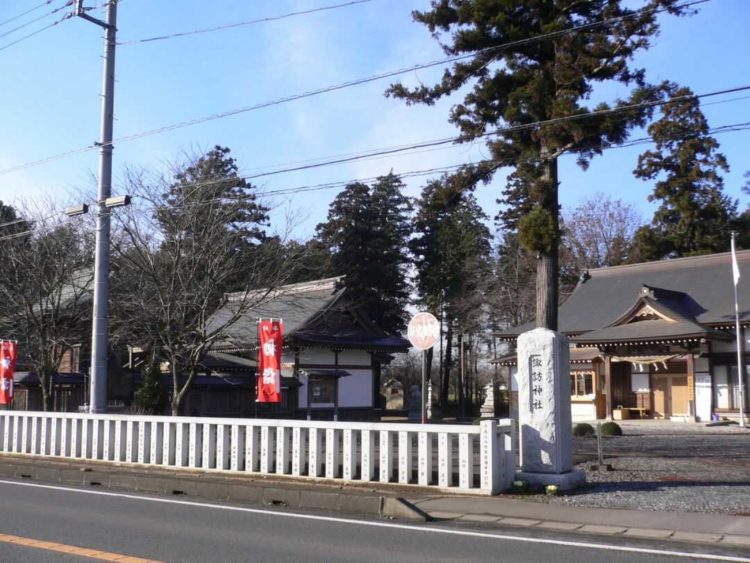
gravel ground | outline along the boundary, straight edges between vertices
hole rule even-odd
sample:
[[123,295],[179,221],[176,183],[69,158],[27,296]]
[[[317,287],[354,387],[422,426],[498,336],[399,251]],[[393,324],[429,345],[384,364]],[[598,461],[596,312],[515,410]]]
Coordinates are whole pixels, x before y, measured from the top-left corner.
[[574,506],[732,514],[750,516],[750,431],[736,426],[720,427],[709,427],[704,424],[651,421],[622,421],[623,436],[603,439],[604,462],[613,466],[613,471],[595,470],[597,446],[596,438],[574,438],[576,466],[587,472],[587,485],[577,490],[560,496],[526,495],[522,497],[526,500]]

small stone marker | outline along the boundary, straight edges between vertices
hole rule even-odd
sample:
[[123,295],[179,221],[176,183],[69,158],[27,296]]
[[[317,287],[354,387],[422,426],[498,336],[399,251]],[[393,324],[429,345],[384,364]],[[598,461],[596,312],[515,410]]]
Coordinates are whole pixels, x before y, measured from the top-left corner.
[[500,401],[497,387],[493,378],[484,388],[485,399],[480,408],[480,418],[495,418],[498,416],[497,412]]
[[565,335],[541,327],[518,336],[518,406],[520,437],[519,441],[521,470],[516,477],[532,486],[556,485],[562,490],[574,488],[585,482],[585,472],[573,469],[572,454],[572,431],[569,353],[569,343]]
[[400,410],[405,408],[404,400],[404,391],[402,383],[394,379],[390,379],[384,386],[385,402],[385,408],[388,410]]

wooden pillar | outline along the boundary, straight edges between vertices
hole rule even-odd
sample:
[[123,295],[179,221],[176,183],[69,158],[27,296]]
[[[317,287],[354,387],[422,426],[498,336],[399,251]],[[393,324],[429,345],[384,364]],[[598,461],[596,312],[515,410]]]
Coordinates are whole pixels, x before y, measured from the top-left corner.
[[708,372],[710,376],[711,380],[711,414],[715,413],[717,405],[716,404],[715,382],[714,377],[714,362],[712,342],[710,340],[706,342],[706,346],[705,351],[700,352],[703,356],[704,352],[707,357],[708,367]]
[[334,400],[333,420],[338,422],[339,386],[339,378],[338,374],[339,368],[339,350],[334,351],[334,369],[336,374],[334,378],[335,383]]
[[691,412],[689,414],[694,423],[696,420],[696,408],[695,383],[695,366],[694,355],[692,351],[688,350],[686,357],[687,379],[688,395],[690,403]]
[[372,409],[384,409],[385,405],[380,404],[381,373],[381,367],[380,360],[376,358],[376,352],[369,352],[371,360],[371,365],[370,363],[372,378]]
[[307,378],[307,419],[308,421],[312,420],[311,411],[312,411],[311,407],[312,393],[312,385],[313,377],[308,371]]
[[[293,395],[290,387],[288,398],[288,408],[290,408],[293,413],[299,412],[301,408],[300,404],[299,387]],[[299,348],[294,348],[294,355],[293,378],[299,381],[300,373],[300,357]],[[294,404],[291,402],[294,398]],[[291,417],[295,417],[294,413]]]
[[612,420],[612,390],[611,386],[612,368],[611,356],[605,356],[604,360],[605,374],[606,407],[605,418],[608,420]]

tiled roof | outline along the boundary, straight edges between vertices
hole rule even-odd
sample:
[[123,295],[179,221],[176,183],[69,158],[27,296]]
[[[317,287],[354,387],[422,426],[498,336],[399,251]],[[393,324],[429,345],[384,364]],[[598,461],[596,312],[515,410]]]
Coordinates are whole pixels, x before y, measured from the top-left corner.
[[[259,304],[248,307],[236,322],[226,329],[226,336],[212,348],[217,351],[228,351],[232,352],[253,350],[258,346],[257,319],[283,319],[285,342],[313,345],[389,351],[405,351],[410,347],[409,342],[398,336],[390,335],[365,318],[352,304],[346,290],[340,287],[341,277],[328,279],[283,286],[271,291],[259,291],[250,296],[251,300],[257,300]],[[206,322],[209,331],[228,322],[236,313],[241,302],[242,294],[229,294],[226,302]]]
[[[734,325],[734,293],[730,253],[716,254],[613,267],[591,269],[573,293],[559,309],[559,331],[569,334],[580,334],[610,326],[632,309],[643,293],[644,287],[653,290],[651,297],[661,307],[666,307],[684,319],[696,323],[704,328]],[[750,323],[750,250],[736,252],[741,275],[738,294],[741,321]],[[521,333],[534,328],[534,322],[497,333],[502,337],[514,338]]]

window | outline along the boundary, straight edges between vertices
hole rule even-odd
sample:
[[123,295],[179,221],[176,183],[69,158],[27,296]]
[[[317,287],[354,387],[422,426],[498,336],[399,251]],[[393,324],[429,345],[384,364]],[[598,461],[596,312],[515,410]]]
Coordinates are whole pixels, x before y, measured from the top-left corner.
[[313,376],[310,378],[311,392],[311,404],[333,404],[336,388],[336,381],[332,378],[322,378]]
[[[737,366],[735,365],[715,365],[713,369],[713,380],[714,402],[715,408],[719,409],[734,410],[739,409],[740,403],[740,389]],[[745,409],[748,405],[748,386],[750,383],[750,365],[745,365],[745,379],[744,383]]]
[[572,395],[578,397],[593,395],[593,382],[594,372],[588,371],[586,372],[576,371],[571,372],[572,380],[572,385],[571,387]]

